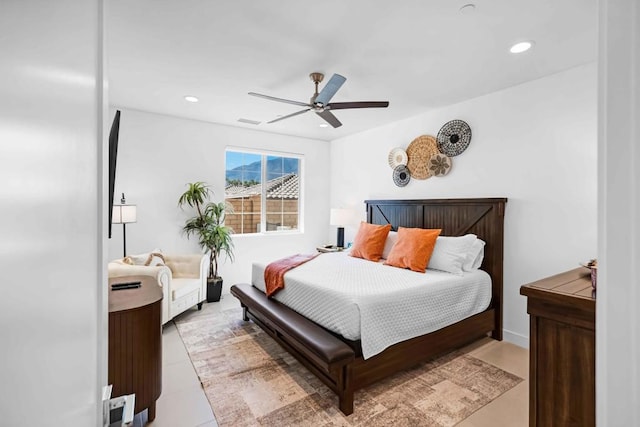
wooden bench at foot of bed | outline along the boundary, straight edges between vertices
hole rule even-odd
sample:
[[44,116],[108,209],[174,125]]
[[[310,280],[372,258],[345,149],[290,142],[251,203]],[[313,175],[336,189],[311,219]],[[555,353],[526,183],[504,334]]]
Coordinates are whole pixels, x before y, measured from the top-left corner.
[[238,284],[231,287],[231,294],[240,300],[243,310],[245,320],[251,319],[338,395],[340,410],[346,415],[353,413],[353,399],[354,391],[374,383],[401,370],[410,368],[422,362],[455,349],[484,336],[494,328],[495,311],[490,309],[457,323],[429,334],[395,344],[381,353],[366,360],[348,344],[328,331],[275,300],[267,298],[263,292],[248,284]]
[[248,284],[238,284],[231,287],[231,293],[242,302],[244,320],[251,319],[338,395],[341,411],[347,415],[353,413],[353,390],[350,386],[348,379],[347,368],[355,359],[355,352],[349,345],[337,338],[326,330],[275,300],[270,299],[261,291]]

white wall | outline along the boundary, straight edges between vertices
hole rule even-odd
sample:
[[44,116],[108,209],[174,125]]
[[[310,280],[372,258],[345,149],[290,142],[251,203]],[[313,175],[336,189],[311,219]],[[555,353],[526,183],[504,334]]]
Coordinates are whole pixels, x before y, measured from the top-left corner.
[[[596,249],[597,130],[596,121],[596,65],[589,64],[554,75],[404,120],[331,142],[331,206],[355,207],[364,214],[363,200],[373,198],[409,199],[414,198],[508,197],[505,220],[504,294],[504,337],[521,345],[528,345],[528,318],[525,298],[519,295],[520,285],[579,266],[577,262],[595,257]],[[446,177],[412,181],[404,188],[395,187],[387,159],[390,149],[397,146],[406,148],[413,139],[422,134],[436,135],[442,124],[453,119],[463,119],[470,125],[473,135],[469,149],[453,159],[452,171]],[[346,228],[345,240],[352,240],[356,228]]]
[[640,426],[640,371],[638,363],[640,359],[640,292],[639,288],[640,276],[638,268],[640,257],[640,148],[640,57],[636,54],[640,49],[640,9],[637,0],[604,0],[599,2],[600,11],[599,30],[600,47],[599,56],[599,194],[598,243],[599,264],[596,309],[596,417],[598,426]]
[[2,297],[0,303],[0,425],[91,426],[101,425],[100,391],[106,380],[105,343],[106,297],[105,240],[106,210],[104,203],[102,121],[103,117],[102,80],[102,0],[60,0],[58,1],[0,1],[0,182],[0,258],[2,262]]
[[[329,220],[329,181],[327,175],[330,143],[323,141],[280,135],[126,109],[122,110],[117,168],[115,204],[120,200],[120,193],[124,192],[128,203],[136,204],[138,208],[138,223],[127,225],[127,253],[132,254],[146,252],[156,247],[167,253],[200,252],[196,239],[188,240],[180,232],[185,220],[192,212],[178,208],[177,201],[189,182],[204,181],[211,185],[217,201],[224,200],[225,166],[225,149],[228,146],[303,154],[303,185],[304,233],[277,235],[234,235],[236,259],[234,263],[224,262],[219,269],[224,280],[224,291],[228,292],[230,284],[251,281],[251,262],[258,260],[270,260],[300,252],[313,251],[315,247],[325,241]],[[109,260],[122,257],[122,226],[115,224],[109,246]]]

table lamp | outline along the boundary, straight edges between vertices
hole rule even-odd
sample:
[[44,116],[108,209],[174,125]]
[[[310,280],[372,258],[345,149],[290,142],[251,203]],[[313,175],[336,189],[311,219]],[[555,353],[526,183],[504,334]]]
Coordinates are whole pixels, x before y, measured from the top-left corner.
[[350,224],[352,221],[352,214],[350,210],[346,209],[332,208],[330,212],[330,225],[338,226],[337,231],[337,248],[344,248],[344,226]]

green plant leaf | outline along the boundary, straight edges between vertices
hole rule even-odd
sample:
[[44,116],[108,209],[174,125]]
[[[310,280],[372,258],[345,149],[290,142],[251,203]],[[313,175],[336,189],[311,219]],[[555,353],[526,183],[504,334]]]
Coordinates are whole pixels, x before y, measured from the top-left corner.
[[229,227],[224,226],[224,220],[227,212],[233,212],[232,206],[224,202],[208,202],[209,198],[213,193],[205,182],[188,183],[188,190],[179,197],[178,204],[182,209],[186,205],[196,208],[197,216],[187,219],[182,229],[187,238],[197,237],[199,245],[205,250],[209,252],[210,259],[209,278],[218,277],[218,261],[222,252],[229,260],[234,261],[233,251],[234,247],[232,238],[233,230]]

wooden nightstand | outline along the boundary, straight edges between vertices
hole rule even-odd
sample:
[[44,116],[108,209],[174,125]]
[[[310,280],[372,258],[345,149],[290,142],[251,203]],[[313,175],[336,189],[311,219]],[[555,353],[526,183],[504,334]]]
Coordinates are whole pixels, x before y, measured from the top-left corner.
[[529,400],[530,426],[579,426],[584,427],[595,426],[595,293],[592,289],[589,270],[585,268],[578,268],[521,287],[520,293],[528,297],[527,310],[530,315],[530,396]]
[[[135,414],[148,408],[148,420],[152,422],[155,418],[156,401],[162,392],[162,325],[161,321],[163,292],[156,280],[149,276],[128,276],[109,279],[109,339],[108,362],[108,382],[113,385],[112,395],[119,396],[135,393]],[[138,281],[142,285],[138,288],[122,290],[111,290],[111,284]]]

